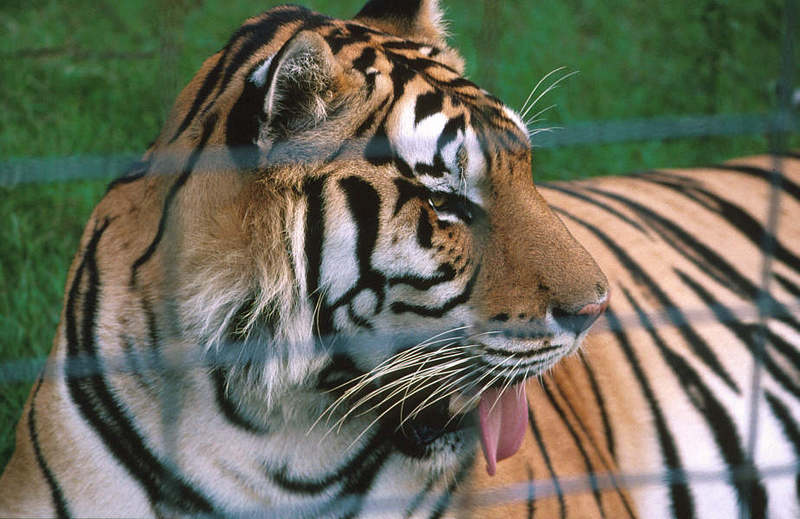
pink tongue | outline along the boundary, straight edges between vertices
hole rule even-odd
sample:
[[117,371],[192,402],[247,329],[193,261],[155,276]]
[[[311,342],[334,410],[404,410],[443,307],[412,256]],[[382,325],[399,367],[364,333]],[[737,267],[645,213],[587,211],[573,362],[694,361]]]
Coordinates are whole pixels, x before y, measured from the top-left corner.
[[481,396],[479,406],[480,431],[482,448],[487,462],[487,471],[490,476],[495,475],[497,462],[513,455],[521,446],[526,429],[528,408],[524,382],[500,392],[496,389],[486,390]]

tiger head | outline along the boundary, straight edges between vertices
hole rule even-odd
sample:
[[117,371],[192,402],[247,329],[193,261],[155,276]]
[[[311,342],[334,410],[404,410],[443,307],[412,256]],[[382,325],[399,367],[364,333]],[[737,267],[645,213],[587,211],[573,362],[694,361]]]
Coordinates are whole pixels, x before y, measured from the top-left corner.
[[165,128],[146,156],[152,170],[185,171],[169,217],[175,250],[170,255],[177,314],[185,335],[215,351],[245,351],[251,356],[246,364],[229,366],[226,386],[240,409],[254,420],[268,420],[277,407],[307,405],[312,416],[346,420],[365,415],[368,424],[384,424],[402,452],[413,458],[436,456],[479,429],[489,468],[518,449],[528,418],[522,381],[547,370],[576,348],[609,299],[605,275],[539,195],[531,179],[531,147],[524,123],[514,111],[464,77],[461,57],[446,45],[436,1],[371,0],[352,21],[334,20],[298,7],[283,6],[246,21],[224,49],[210,58],[178,98]]

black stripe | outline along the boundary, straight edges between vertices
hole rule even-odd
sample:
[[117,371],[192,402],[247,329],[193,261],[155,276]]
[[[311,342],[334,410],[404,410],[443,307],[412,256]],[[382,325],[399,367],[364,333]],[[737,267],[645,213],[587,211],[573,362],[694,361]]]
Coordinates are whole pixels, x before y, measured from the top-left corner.
[[443,516],[450,504],[453,495],[456,489],[471,473],[474,461],[474,450],[472,455],[464,457],[458,471],[437,503],[431,516],[430,519],[439,519]]
[[586,474],[601,517],[606,517],[604,508],[597,481],[595,468],[576,431],[567,418],[563,410],[556,401],[547,381],[543,381],[541,386],[551,405],[558,415],[561,421],[567,429],[575,445],[579,451],[587,470]]
[[351,303],[347,305],[347,311],[348,317],[351,321],[354,324],[358,327],[363,328],[369,330],[373,330],[373,325],[368,319],[363,317],[356,314]]
[[[699,187],[678,182],[664,180],[653,175],[640,176],[641,179],[667,188],[679,193],[712,212],[718,214],[728,222],[732,227],[743,235],[761,251],[764,247],[765,239],[768,235],[767,229],[759,222],[743,209],[712,192]],[[778,241],[777,237],[769,235],[769,238],[772,242],[771,254],[776,258],[789,266],[794,270],[800,272],[800,259],[782,244]],[[669,177],[669,174],[662,174],[661,177]]]
[[560,519],[566,519],[566,503],[564,497],[563,491],[560,484],[559,479],[554,470],[550,457],[535,419],[533,412],[529,403],[528,410],[528,420],[535,439],[538,445],[543,457],[556,493],[559,502],[560,514]]
[[231,47],[230,43],[225,49],[216,64],[204,79],[200,88],[194,98],[191,107],[184,117],[181,123],[169,142],[171,144],[175,142],[179,137],[188,127],[199,111],[202,106],[208,98],[214,88],[218,83],[225,60]]
[[337,483],[342,483],[351,475],[364,465],[367,461],[376,451],[383,450],[383,445],[390,436],[386,431],[377,431],[352,458],[345,461],[337,468],[327,474],[310,479],[303,479],[289,474],[288,467],[284,466],[276,472],[267,472],[268,478],[282,489],[295,494],[308,495],[316,495],[322,493],[327,489]]
[[[271,78],[267,77],[263,85],[257,85],[250,79],[257,68],[263,65],[263,61],[253,67],[247,72],[242,91],[238,98],[228,113],[225,124],[226,131],[225,136],[229,153],[236,164],[239,172],[249,171],[257,167],[260,153],[259,148],[255,143],[259,136],[261,126],[266,117],[264,106],[268,88],[271,84]],[[270,65],[270,72],[277,61],[277,56]]]
[[[770,305],[773,310],[775,317],[800,332],[800,324],[787,308],[768,294],[762,293],[761,288],[752,283],[747,277],[742,274],[722,256],[702,243],[673,222],[659,215],[638,203],[619,195],[594,188],[589,188],[594,192],[617,200],[630,206],[651,224],[656,233],[680,255],[695,265],[707,275],[722,285],[727,287],[746,299],[758,300],[764,298]],[[676,178],[687,183],[693,183],[691,179],[671,175],[672,178]],[[576,219],[565,211],[559,210],[563,215]],[[661,173],[655,172],[639,177],[654,176]],[[679,313],[673,315],[677,318],[683,318]],[[672,311],[667,307],[668,312],[672,315]],[[590,225],[584,222],[583,225]],[[608,246],[613,247],[614,243]]]
[[751,293],[747,290],[748,281],[726,261],[691,235],[668,219],[660,216],[644,206],[624,197],[600,190],[589,188],[594,192],[621,202],[632,208],[647,221],[661,239],[683,257],[697,266],[707,274],[721,284],[731,285],[731,288],[746,297],[751,297]]
[[365,71],[369,68],[373,66],[376,60],[377,54],[375,49],[371,47],[365,47],[362,51],[358,58],[353,61],[353,67],[364,75],[366,76],[367,72]]
[[382,19],[386,18],[410,24],[414,22],[421,8],[422,0],[410,0],[399,2],[392,0],[370,0],[358,13],[354,18],[365,18]]
[[415,103],[415,125],[417,125],[424,119],[441,111],[443,107],[444,94],[440,91],[436,90],[431,92],[425,93],[418,96]]
[[[325,177],[306,179],[303,189],[306,197],[305,241],[304,246],[307,264],[306,269],[306,283],[309,296],[315,302],[314,307],[320,307],[322,295],[319,289],[324,233],[323,198],[323,190],[326,181]],[[321,335],[326,335],[332,332],[332,322],[328,322],[329,315],[318,314],[318,321],[314,323],[317,330]]]
[[607,448],[613,459],[616,460],[616,450],[615,439],[609,417],[607,411],[604,398],[592,367],[587,361],[585,357],[581,356],[581,361],[589,379],[591,388],[598,406],[602,419]]
[[428,479],[422,491],[416,494],[409,505],[405,509],[403,515],[403,519],[410,519],[415,512],[417,511],[424,501],[425,497],[429,494],[437,480],[435,476],[428,477]]
[[410,304],[403,302],[393,302],[391,306],[392,313],[413,313],[425,317],[441,317],[455,307],[465,303],[470,297],[481,268],[477,268],[461,293],[437,307],[432,307]]
[[[774,171],[752,166],[722,164],[713,166],[714,169],[736,172],[755,177],[770,183],[773,181]],[[779,187],[797,201],[800,202],[800,186],[784,175],[780,175]]]
[[[800,461],[800,425],[793,417],[790,410],[787,407],[779,398],[766,390],[764,394],[773,414],[779,421],[783,430],[783,434],[792,445],[794,450],[796,459]],[[800,471],[795,476],[796,494],[800,502]]]
[[612,207],[572,188],[572,186],[566,186],[561,184],[551,183],[537,183],[539,188],[550,189],[589,203],[616,217],[643,233],[649,235],[648,231],[638,223],[618,211]]
[[[678,269],[674,269],[677,276],[712,310],[718,321],[734,334],[753,355],[756,362],[761,362],[772,376],[776,380],[788,391],[800,399],[800,386],[787,375],[769,354],[769,349],[757,356],[757,335],[761,330],[759,324],[746,324],[737,319],[735,315],[715,298],[699,283],[687,274]],[[800,361],[797,351],[790,345],[782,349],[788,354],[793,365],[798,366]],[[770,341],[771,345],[780,347],[780,341]],[[794,358],[790,358],[794,354]]]
[[[367,289],[374,291],[377,301],[375,311],[376,315],[382,310],[385,298],[385,277],[380,273],[372,268],[372,255],[374,251],[380,229],[380,198],[378,192],[367,182],[360,177],[352,176],[340,180],[339,185],[345,193],[349,210],[355,221],[357,231],[356,248],[356,254],[359,267],[359,279],[356,288],[350,291],[353,297],[362,290]],[[333,307],[343,304],[344,297],[332,305]]]
[[263,435],[269,431],[253,423],[247,418],[240,413],[235,403],[229,397],[226,390],[227,380],[227,370],[220,368],[210,369],[210,374],[214,388],[215,396],[215,400],[223,415],[230,423],[252,434]]
[[118,186],[134,182],[138,180],[146,175],[150,166],[150,162],[145,160],[134,162],[123,175],[115,179],[109,183],[106,189],[106,194]]
[[796,298],[800,298],[800,286],[791,281],[779,273],[773,271],[773,276],[784,289]]
[[39,467],[43,474],[49,488],[57,518],[63,519],[71,517],[67,503],[62,490],[55,477],[49,467],[42,453],[38,438],[38,433],[36,428],[35,413],[36,398],[43,382],[43,375],[40,375],[36,386],[32,395],[28,417],[28,429],[36,460]]
[[740,390],[735,382],[720,363],[717,357],[703,338],[692,329],[688,320],[680,309],[660,286],[626,252],[623,248],[597,227],[578,217],[564,210],[556,211],[584,227],[601,240],[610,250],[630,275],[647,287],[648,291],[653,295],[692,350],[704,364],[722,379],[730,388],[738,393]]
[[[83,357],[90,359],[99,366],[101,362],[95,341],[97,312],[100,298],[100,280],[95,255],[99,241],[109,224],[107,219],[102,225],[96,228],[87,246],[70,288],[65,310],[67,353],[65,368],[66,381],[71,397],[81,414],[97,433],[107,449],[143,487],[153,505],[163,505],[174,510],[187,513],[211,513],[215,510],[208,499],[173,472],[151,451],[137,431],[122,402],[117,399],[107,384],[103,374],[96,372],[88,376],[71,375]],[[81,295],[83,296],[79,337],[78,306]],[[86,290],[82,295],[80,287],[85,280]]]
[[161,218],[160,217],[157,233],[144,253],[134,261],[131,270],[130,286],[135,286],[137,281],[137,274],[140,267],[150,260],[163,237],[168,219],[171,206],[174,198],[186,182],[191,174],[215,127],[217,119],[216,114],[211,114],[205,121],[202,135],[198,144],[192,152],[183,171],[179,177],[170,188],[164,201]]
[[459,132],[463,132],[466,124],[465,118],[463,114],[451,119],[447,122],[437,140],[437,156],[440,156],[445,147],[452,142],[458,137]]
[[[353,502],[353,509],[344,517],[353,518],[358,516],[363,506],[364,499],[383,465],[388,461],[392,449],[388,443],[383,443],[367,452],[364,460],[358,465],[353,465],[352,470],[347,476],[344,481],[343,487],[339,493],[338,498],[342,502]],[[378,437],[386,438],[390,437],[390,429],[383,428],[377,432]],[[336,506],[336,500],[331,504]]]
[[606,316],[609,326],[626,357],[650,410],[655,428],[662,456],[671,473],[675,475],[669,487],[672,515],[677,518],[688,519],[695,517],[694,503],[690,490],[685,483],[677,483],[687,481],[687,479],[674,438],[668,426],[662,410],[648,379],[624,330],[621,323],[611,309],[606,309]]
[[740,511],[747,510],[752,519],[763,519],[766,515],[766,493],[757,469],[744,451],[736,426],[725,408],[703,381],[700,375],[679,355],[669,348],[656,329],[648,316],[628,291],[622,286],[622,292],[633,308],[640,322],[651,338],[669,367],[678,380],[687,399],[695,408],[699,416],[704,420],[716,443],[728,469],[730,482],[737,492]]
[[454,280],[456,276],[456,272],[450,264],[443,264],[437,269],[438,275],[430,277],[424,277],[411,274],[411,275],[392,277],[387,279],[389,286],[404,285],[410,286],[418,290],[428,290],[437,285],[449,282]]
[[427,249],[433,248],[432,247],[433,226],[430,222],[430,213],[424,208],[420,208],[420,214],[418,220],[416,236],[417,242],[422,248]]
[[[608,476],[614,488],[627,511],[629,517],[635,518],[632,506],[625,495],[621,490],[614,474],[614,468],[608,465],[603,455],[603,449],[599,448],[590,430],[583,421],[568,398],[565,398],[559,387],[554,384],[555,389],[561,396],[570,412],[587,439],[589,444],[593,447],[604,467],[608,472]],[[580,441],[577,435],[573,432],[572,427],[566,419],[566,414],[554,400],[553,404],[559,414],[565,422],[572,433],[577,444]],[[581,452],[585,454],[584,458],[587,463],[587,467],[593,475],[595,472],[591,465],[588,454],[584,448],[580,447]],[[595,496],[600,496],[598,492]],[[601,514],[603,512],[601,507]]]
[[[392,162],[394,154],[383,122],[378,128],[367,144],[364,150],[364,156],[367,161],[374,166],[380,166],[388,164]],[[390,108],[387,113],[392,109]]]
[[536,511],[535,478],[532,466],[531,467],[530,462],[527,466],[528,489],[527,506],[527,519],[533,519]]

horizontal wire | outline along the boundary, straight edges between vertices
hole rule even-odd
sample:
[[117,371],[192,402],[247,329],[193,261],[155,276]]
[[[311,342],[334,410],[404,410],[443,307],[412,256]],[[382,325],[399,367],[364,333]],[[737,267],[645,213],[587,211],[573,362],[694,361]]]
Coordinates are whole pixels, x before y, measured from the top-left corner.
[[[757,135],[800,132],[800,117],[790,109],[771,113],[697,115],[575,123],[551,132],[539,132],[532,141],[533,148],[554,148],[580,145],[711,136]],[[10,158],[0,161],[0,187],[8,187],[20,184],[80,180],[109,180],[119,176],[140,158],[142,154],[128,153],[102,155],[85,155],[30,158]],[[237,165],[245,167],[258,167],[263,157],[256,155],[249,158],[246,152],[244,157],[237,157]],[[314,159],[314,152],[303,147],[290,160],[307,161]],[[148,174],[163,173],[171,174],[176,171],[173,167],[162,172],[148,170]],[[228,156],[237,152],[226,149],[221,152]],[[323,156],[315,157],[321,161],[330,154],[326,149]]]
[[[131,351],[100,359],[84,355],[71,356],[67,359],[52,360],[48,365],[46,357],[21,358],[0,363],[0,386],[8,384],[35,380],[41,373],[45,377],[83,377],[101,374],[165,371],[179,369],[205,369],[219,367],[227,368],[254,362],[288,362],[284,360],[267,358],[263,346],[266,340],[254,340],[247,342],[229,342],[216,345],[210,348],[199,344],[196,352],[186,352],[177,365],[167,365],[165,359],[154,359],[152,350],[146,349],[141,352]],[[634,313],[617,315],[618,324],[613,325],[602,316],[593,326],[589,336],[616,331],[628,331],[639,328],[651,329],[655,328],[731,322],[757,322],[760,316],[770,319],[800,315],[800,298],[795,298],[790,302],[762,304],[761,313],[757,304],[733,306],[712,305],[696,309],[672,308],[647,313],[649,322],[643,321],[642,316]],[[364,333],[348,335],[333,335],[316,339],[315,355],[332,355],[338,352],[356,354],[360,351],[369,352],[373,344],[415,344],[442,331],[437,329],[417,330],[413,333]],[[718,316],[717,308],[723,309],[730,319],[723,319]],[[461,336],[454,335],[452,340],[468,340],[469,335]],[[517,332],[525,329],[516,327]],[[131,366],[145,366],[137,369]]]

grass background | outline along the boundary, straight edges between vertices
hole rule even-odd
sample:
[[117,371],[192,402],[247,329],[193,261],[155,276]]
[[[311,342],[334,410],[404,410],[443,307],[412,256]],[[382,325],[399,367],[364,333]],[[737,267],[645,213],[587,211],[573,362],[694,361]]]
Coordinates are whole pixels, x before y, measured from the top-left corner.
[[[566,126],[575,122],[692,114],[766,112],[775,106],[780,63],[783,0],[701,0],[652,3],[623,0],[503,1],[445,1],[453,43],[466,56],[469,76],[517,109],[540,78],[557,67],[580,71],[539,103],[540,108],[555,104],[546,114],[545,126]],[[242,20],[278,2],[158,0],[143,1],[83,0],[4,0],[0,12],[0,159],[141,152],[158,131],[171,101],[207,56],[219,49]],[[0,363],[46,355],[58,321],[66,272],[85,220],[104,189],[105,181],[75,181],[0,188]],[[765,137],[681,139],[535,150],[534,177],[541,179],[585,176],[661,167],[703,164],[768,149]],[[14,425],[33,380],[7,384],[0,380],[0,468],[11,454]],[[364,0],[306,1],[308,6],[339,18],[357,12]]]

